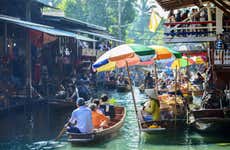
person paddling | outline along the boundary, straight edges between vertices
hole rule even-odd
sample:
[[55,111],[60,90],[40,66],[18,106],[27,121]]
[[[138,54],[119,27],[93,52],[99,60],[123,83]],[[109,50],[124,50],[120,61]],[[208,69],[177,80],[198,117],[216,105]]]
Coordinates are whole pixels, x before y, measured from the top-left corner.
[[93,130],[92,117],[92,113],[90,109],[85,104],[85,100],[82,98],[78,98],[76,102],[78,108],[73,111],[70,119],[68,123],[66,124],[67,128],[67,132],[82,133],[91,133]]

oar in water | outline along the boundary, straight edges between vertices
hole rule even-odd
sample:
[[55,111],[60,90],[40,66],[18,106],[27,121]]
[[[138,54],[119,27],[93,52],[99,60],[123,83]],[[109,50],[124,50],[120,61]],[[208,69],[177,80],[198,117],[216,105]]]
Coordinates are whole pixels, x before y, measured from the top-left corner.
[[66,129],[66,128],[69,124],[69,121],[68,123],[64,125],[64,126],[58,135],[55,139],[55,141],[59,140],[61,136],[65,133]]

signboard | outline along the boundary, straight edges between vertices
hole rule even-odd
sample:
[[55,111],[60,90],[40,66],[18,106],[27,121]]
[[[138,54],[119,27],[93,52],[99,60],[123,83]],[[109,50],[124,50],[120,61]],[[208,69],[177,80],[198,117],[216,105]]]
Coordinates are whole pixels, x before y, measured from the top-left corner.
[[95,50],[88,48],[83,48],[82,51],[82,56],[94,56],[95,58],[96,54],[96,50]]

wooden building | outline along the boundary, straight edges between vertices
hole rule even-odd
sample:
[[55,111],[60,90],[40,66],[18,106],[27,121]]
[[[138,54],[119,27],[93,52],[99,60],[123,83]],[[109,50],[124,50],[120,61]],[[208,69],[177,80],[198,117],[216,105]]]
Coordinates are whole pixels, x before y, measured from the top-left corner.
[[[219,130],[226,132],[230,121],[230,99],[229,95],[230,91],[230,26],[230,0],[155,0],[166,10],[172,11],[169,17],[173,16],[174,18],[173,10],[183,9],[186,12],[193,11],[195,12],[190,16],[187,15],[187,18],[184,18],[179,21],[173,21],[166,23],[165,40],[166,43],[206,43],[209,61],[209,68],[207,74],[206,82],[205,91],[203,95],[201,105],[199,110],[189,108],[187,113],[188,123],[192,126],[201,131],[214,131],[218,132]],[[193,10],[198,9],[197,13]],[[206,18],[203,16],[206,15]]]
[[[36,92],[39,95],[33,86],[37,84],[35,72],[41,72],[43,68],[47,68],[50,76],[60,73],[54,71],[54,64],[64,67],[66,65],[62,64],[58,65],[57,60],[63,60],[63,63],[66,55],[69,57],[70,53],[72,53],[70,60],[64,62],[70,63],[68,71],[72,71],[72,66],[76,65],[76,60],[85,54],[90,56],[96,57],[96,43],[99,37],[109,40],[117,41],[116,39],[108,35],[106,31],[106,28],[69,18],[57,16],[51,16],[43,15],[42,10],[45,7],[52,7],[38,0],[0,0],[0,46],[1,70],[0,68],[1,79],[14,80],[23,91],[27,91],[26,96],[33,97]],[[81,43],[84,42],[89,43],[90,47],[83,51],[79,48]],[[9,95],[16,95],[20,93],[14,85],[14,90],[9,90],[14,92]],[[36,63],[43,61],[38,71],[37,69]],[[20,80],[11,75],[14,74],[20,74]],[[19,64],[13,62],[20,60]],[[39,74],[39,80],[41,80],[41,74]],[[60,74],[64,71],[61,69]],[[22,92],[24,96],[26,92]]]

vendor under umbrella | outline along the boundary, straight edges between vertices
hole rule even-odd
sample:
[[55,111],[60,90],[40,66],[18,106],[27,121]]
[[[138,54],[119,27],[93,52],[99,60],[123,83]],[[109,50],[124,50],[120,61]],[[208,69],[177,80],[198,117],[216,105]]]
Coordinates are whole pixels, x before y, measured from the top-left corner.
[[157,97],[157,93],[152,89],[146,89],[145,91],[149,98],[149,99],[144,105],[143,110],[148,113],[151,114],[152,118],[152,121],[156,121],[160,120],[160,103]]

